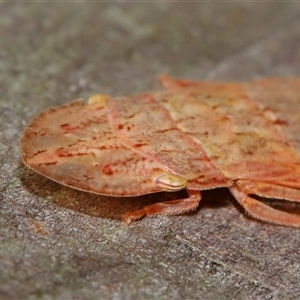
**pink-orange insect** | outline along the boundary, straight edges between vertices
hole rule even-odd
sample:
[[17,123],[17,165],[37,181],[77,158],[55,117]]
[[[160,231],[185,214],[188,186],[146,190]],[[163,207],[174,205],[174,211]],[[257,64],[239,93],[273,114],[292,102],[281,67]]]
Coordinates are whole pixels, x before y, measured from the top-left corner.
[[189,196],[185,199],[181,199],[157,203],[123,215],[122,218],[127,224],[145,215],[168,214],[178,214],[195,209],[201,199],[199,191],[227,186],[235,198],[251,216],[273,223],[300,227],[300,215],[277,210],[253,198],[252,194],[269,198],[276,198],[300,202],[300,79],[265,79],[240,83],[192,82],[161,77],[165,90],[112,99],[104,95],[94,95],[84,103],[80,100],[42,112],[33,119],[23,133],[21,140],[21,153],[24,164],[41,174],[66,186],[93,193],[112,196],[134,196],[163,191],[175,191],[186,189]]

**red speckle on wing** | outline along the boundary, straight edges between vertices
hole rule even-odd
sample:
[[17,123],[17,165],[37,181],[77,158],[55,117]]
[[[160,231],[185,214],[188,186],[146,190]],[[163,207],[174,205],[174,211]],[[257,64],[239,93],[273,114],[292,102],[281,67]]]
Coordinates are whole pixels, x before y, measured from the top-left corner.
[[111,168],[109,164],[105,166],[104,166],[102,170],[104,174],[109,175],[109,176],[114,174],[114,173]]

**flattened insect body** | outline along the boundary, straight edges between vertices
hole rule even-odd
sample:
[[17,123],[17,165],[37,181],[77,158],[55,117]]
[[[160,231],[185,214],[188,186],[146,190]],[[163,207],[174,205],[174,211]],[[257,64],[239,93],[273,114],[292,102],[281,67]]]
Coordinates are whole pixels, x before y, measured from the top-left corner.
[[[123,146],[115,134],[108,121],[106,107],[97,103],[83,106],[80,100],[57,108],[43,112],[31,121],[22,137],[21,148],[24,163],[36,171],[47,177],[65,185],[82,190],[112,196],[133,196],[166,190],[155,179],[163,174],[171,176],[171,172],[154,160],[146,159]],[[185,188],[185,184],[181,180],[179,189]]]
[[[295,175],[299,174],[299,157],[287,139],[283,135],[280,130],[269,121],[250,98],[248,98],[240,85],[232,85],[230,89],[226,90],[227,85],[219,92],[214,90],[211,86],[205,87],[204,83],[195,96],[195,90],[186,89],[177,95],[174,101],[170,95],[164,102],[172,113],[171,106],[174,112],[173,101],[177,102],[177,109],[173,116],[179,129],[193,138],[204,150],[208,155],[214,164],[225,173],[226,177],[233,179],[246,179],[277,184],[279,182],[283,185],[300,188],[299,181],[295,187],[294,181]],[[237,94],[236,102],[233,106],[231,96]],[[179,108],[185,105],[187,110]],[[193,109],[189,110],[190,103]],[[213,97],[208,97],[208,95],[213,95]],[[209,121],[206,120],[209,115]],[[227,153],[231,155],[223,155]]]
[[[181,199],[154,204],[137,211],[126,214],[121,218],[128,224],[144,215],[167,214],[178,214],[196,208],[201,198],[199,191],[221,187],[228,187],[236,199],[252,216],[274,223],[300,227],[300,216],[273,209],[248,195],[255,194],[263,197],[276,198],[300,202],[300,150],[297,130],[300,119],[296,109],[300,104],[300,80],[284,80],[279,89],[280,99],[276,93],[276,84],[281,84],[280,80],[272,79],[242,83],[212,83],[175,80],[164,77],[162,81],[167,90],[163,91],[113,99],[103,95],[97,95],[90,98],[85,105],[78,101],[42,112],[29,123],[21,138],[21,152],[24,163],[34,170],[53,180],[74,188],[94,193],[113,196],[135,196],[162,191],[173,191],[186,189],[189,196],[185,199]],[[286,99],[295,109],[291,112],[292,120],[299,122],[291,126],[289,119],[290,107],[284,103],[286,90]]]
[[[108,105],[118,136],[126,146],[138,153],[151,159],[155,159],[177,174],[187,179],[187,188],[194,190],[208,189],[217,186],[222,187],[229,186],[231,181],[226,178],[219,169],[216,168],[201,147],[188,135],[179,129],[167,110],[150,95],[143,95],[136,98],[119,98],[118,101],[111,101]],[[130,111],[133,106],[136,112]]]

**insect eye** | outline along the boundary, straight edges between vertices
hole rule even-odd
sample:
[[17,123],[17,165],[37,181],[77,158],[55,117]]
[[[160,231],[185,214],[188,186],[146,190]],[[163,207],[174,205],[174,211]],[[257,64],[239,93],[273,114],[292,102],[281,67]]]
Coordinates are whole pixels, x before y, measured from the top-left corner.
[[186,184],[187,184],[186,180],[182,177],[178,176],[174,174],[161,172],[154,178],[154,180],[159,187],[163,188],[167,191],[176,191],[185,188]]

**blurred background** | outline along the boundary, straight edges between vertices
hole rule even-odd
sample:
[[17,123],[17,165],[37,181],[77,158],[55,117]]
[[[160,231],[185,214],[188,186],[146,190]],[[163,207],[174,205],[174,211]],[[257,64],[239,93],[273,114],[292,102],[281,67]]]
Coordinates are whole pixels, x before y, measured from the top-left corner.
[[266,224],[247,217],[225,189],[204,193],[203,202],[196,213],[175,217],[146,218],[127,227],[118,220],[118,214],[148,203],[172,197],[168,194],[151,195],[134,199],[120,199],[97,196],[72,190],[49,181],[29,170],[21,163],[18,148],[20,134],[31,117],[42,109],[99,92],[119,96],[159,89],[155,76],[162,74],[196,80],[248,80],[261,77],[277,77],[300,76],[300,5],[296,2],[277,1],[271,2],[232,1],[208,2],[169,1],[153,2],[132,1],[24,2],[14,3],[0,2],[0,226],[0,298],[5,299],[298,299],[300,294],[299,281],[300,268],[299,243],[300,235],[299,230]]

